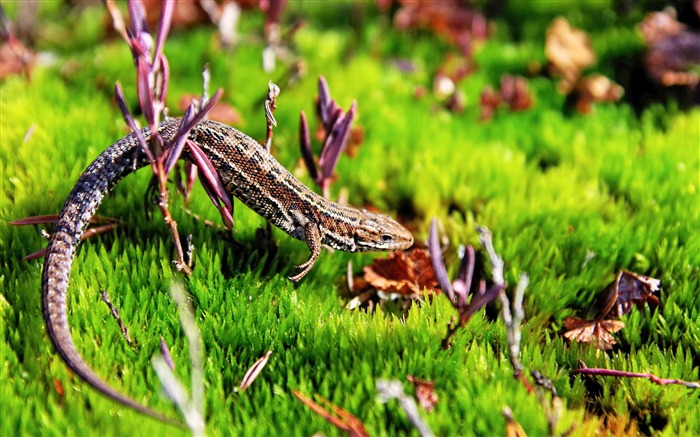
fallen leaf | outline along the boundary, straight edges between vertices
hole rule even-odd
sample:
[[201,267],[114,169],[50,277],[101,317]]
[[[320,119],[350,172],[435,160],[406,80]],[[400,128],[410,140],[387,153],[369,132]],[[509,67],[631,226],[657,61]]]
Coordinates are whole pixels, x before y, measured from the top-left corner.
[[408,375],[406,379],[413,383],[416,397],[420,405],[426,412],[430,412],[434,407],[438,401],[438,397],[435,391],[435,387],[434,382],[416,378],[412,375]]
[[596,62],[596,56],[592,49],[588,36],[584,31],[571,27],[567,20],[561,16],[553,21],[546,34],[545,53],[549,62],[550,72],[553,76],[561,77],[558,87],[562,93],[569,94],[573,89],[583,70]]
[[352,414],[341,408],[332,404],[322,396],[315,395],[324,405],[332,411],[325,411],[324,407],[307,397],[297,390],[292,390],[292,393],[314,412],[319,415],[325,420],[340,430],[345,432],[351,437],[369,437],[369,434],[360,420]]
[[587,114],[591,112],[593,103],[600,102],[617,102],[624,94],[624,89],[612,80],[602,75],[597,74],[588,76],[578,81],[575,86],[575,90],[578,94],[577,109],[580,113]]
[[644,61],[649,77],[656,82],[664,86],[697,86],[700,81],[700,76],[697,71],[700,61],[700,33],[688,30],[686,26],[678,21],[675,8],[669,7],[661,11],[648,14],[640,25],[641,32],[649,48]]
[[617,275],[615,280],[607,287],[602,295],[600,302],[601,312],[601,317],[606,318],[618,318],[630,312],[634,304],[640,306],[649,301],[654,304],[659,305],[659,299],[652,294],[659,290],[661,281],[657,279],[649,277],[625,270],[620,270]]
[[415,249],[409,252],[394,252],[384,259],[375,259],[372,265],[364,267],[364,278],[370,286],[385,293],[396,293],[406,296],[420,296],[424,288],[432,292],[439,293],[439,287],[432,266],[428,251],[421,249]]
[[564,326],[568,331],[563,334],[567,339],[576,342],[592,343],[597,348],[601,350],[611,350],[616,343],[612,334],[622,329],[625,325],[622,321],[616,320],[585,320],[573,317],[567,317],[564,321]]

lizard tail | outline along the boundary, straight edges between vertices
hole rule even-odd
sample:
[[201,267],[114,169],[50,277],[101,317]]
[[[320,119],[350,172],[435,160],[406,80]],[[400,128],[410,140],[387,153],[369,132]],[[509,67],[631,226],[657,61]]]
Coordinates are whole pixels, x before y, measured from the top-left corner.
[[124,176],[148,164],[133,134],[123,138],[103,152],[83,173],[65,203],[55,225],[46,254],[42,278],[42,291],[43,311],[48,333],[57,351],[72,371],[94,388],[108,397],[139,412],[167,423],[180,424],[174,420],[153,411],[112,388],[93,372],[78,352],[72,339],[67,316],[67,295],[71,266],[82,235],[103,199]]

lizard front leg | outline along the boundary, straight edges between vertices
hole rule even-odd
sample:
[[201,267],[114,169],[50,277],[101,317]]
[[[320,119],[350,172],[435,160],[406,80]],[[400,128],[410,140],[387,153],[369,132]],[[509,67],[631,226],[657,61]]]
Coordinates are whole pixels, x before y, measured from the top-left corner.
[[313,267],[317,259],[321,252],[322,246],[322,239],[317,224],[310,220],[300,212],[298,210],[294,210],[292,214],[299,225],[294,232],[298,235],[303,235],[303,239],[309,247],[311,253],[309,258],[306,262],[296,267],[301,271],[298,273],[288,278],[293,282],[297,282],[303,278]]

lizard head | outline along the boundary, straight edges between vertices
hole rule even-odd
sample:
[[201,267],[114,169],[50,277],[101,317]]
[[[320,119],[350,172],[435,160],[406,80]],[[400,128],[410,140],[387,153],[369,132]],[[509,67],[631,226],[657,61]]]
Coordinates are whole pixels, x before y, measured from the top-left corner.
[[412,234],[405,228],[393,219],[385,215],[362,210],[362,216],[353,233],[353,238],[355,245],[355,251],[390,251],[406,249],[412,246],[414,241]]

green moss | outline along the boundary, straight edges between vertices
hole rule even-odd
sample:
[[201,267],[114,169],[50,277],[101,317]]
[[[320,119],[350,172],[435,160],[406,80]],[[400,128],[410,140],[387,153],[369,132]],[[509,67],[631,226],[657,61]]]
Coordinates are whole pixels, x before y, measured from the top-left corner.
[[[511,1],[501,27],[526,15],[521,28],[503,28],[475,56],[480,69],[458,84],[468,101],[464,113],[448,113],[431,97],[415,98],[415,87],[431,87],[434,71],[444,58],[445,42],[425,33],[399,33],[367,6],[346,6],[347,18],[311,3],[289,5],[293,13],[310,17],[294,42],[308,66],[308,76],[282,91],[276,112],[275,155],[290,170],[298,163],[297,123],[300,109],[312,118],[317,75],[324,74],[337,101],[346,109],[356,98],[365,140],[355,158],[342,157],[333,194],[347,187],[351,204],[371,204],[393,214],[401,207],[416,212],[417,240],[425,239],[430,217],[440,217],[453,246],[477,242],[473,224],[489,226],[512,285],[523,271],[532,279],[525,298],[522,357],[525,367],[550,377],[564,401],[560,432],[575,424],[578,435],[593,435],[608,417],[627,417],[646,433],[699,434],[699,392],[676,386],[657,386],[644,379],[573,378],[568,375],[581,358],[587,365],[653,373],[666,378],[698,380],[700,349],[700,237],[696,236],[700,218],[700,112],[656,106],[637,116],[627,104],[597,105],[591,115],[563,114],[564,100],[550,79],[539,77],[528,80],[536,105],[523,113],[499,112],[490,123],[479,122],[478,100],[484,85],[498,85],[501,73],[523,74],[532,58],[542,62],[543,26],[561,9],[540,1],[527,8]],[[405,380],[407,374],[434,381],[440,400],[433,412],[422,414],[436,435],[491,435],[503,432],[502,407],[508,405],[529,435],[544,435],[548,429],[541,406],[510,373],[504,327],[493,311],[477,314],[446,352],[439,347],[454,311],[443,297],[412,308],[406,317],[345,311],[344,274],[351,259],[357,273],[375,254],[324,253],[313,271],[297,288],[284,278],[308,255],[305,245],[275,230],[276,252],[257,242],[256,231],[264,221],[237,202],[235,238],[203,224],[204,219],[220,222],[217,212],[199,187],[189,205],[202,219],[185,214],[181,198],[173,198],[172,211],[184,234],[193,234],[195,270],[186,283],[204,343],[208,433],[215,435],[309,434],[337,432],[292,396],[291,389],[322,396],[360,418],[373,436],[417,434],[398,404],[375,402],[377,378]],[[8,221],[27,216],[57,212],[81,171],[105,147],[124,134],[122,118],[112,101],[114,81],[120,80],[132,105],[136,104],[131,56],[122,41],[103,42],[96,24],[81,29],[75,41],[60,41],[76,18],[55,18],[64,11],[56,4],[43,4],[41,14],[55,19],[39,46],[59,52],[58,65],[34,68],[31,82],[9,77],[0,86],[0,334],[0,412],[0,435],[163,433],[165,428],[103,398],[71,375],[51,348],[44,330],[39,289],[41,261],[21,262],[22,257],[46,244],[35,229],[10,227]],[[85,358],[110,384],[159,411],[176,416],[149,364],[163,337],[170,347],[179,378],[189,381],[189,351],[167,288],[178,275],[171,269],[172,245],[158,214],[150,221],[142,209],[147,170],[122,182],[99,212],[123,221],[118,230],[82,245],[73,268],[69,296],[70,320],[75,341]],[[244,130],[258,139],[265,135],[264,115],[260,105],[269,81],[284,76],[282,65],[270,76],[261,71],[262,43],[251,37],[230,53],[220,50],[211,27],[173,34],[166,45],[173,76],[168,98],[173,114],[182,95],[199,92],[201,64],[211,64],[212,88],[225,87],[224,100],[242,112]],[[561,338],[563,319],[572,315],[583,316],[620,267],[662,279],[661,307],[629,313],[614,352],[601,353],[584,344],[569,344]],[[600,55],[600,72],[611,68],[607,59],[637,53],[640,44],[629,21],[640,13],[617,17],[604,2],[588,2],[565,13],[573,24],[587,28]],[[236,389],[248,367],[269,349],[274,355],[260,377],[246,393]],[[107,289],[136,343],[128,346],[99,295]],[[242,30],[259,34],[261,15],[243,14]],[[392,60],[409,59],[416,71],[403,73]],[[98,9],[87,9],[82,16],[101,17]]]

